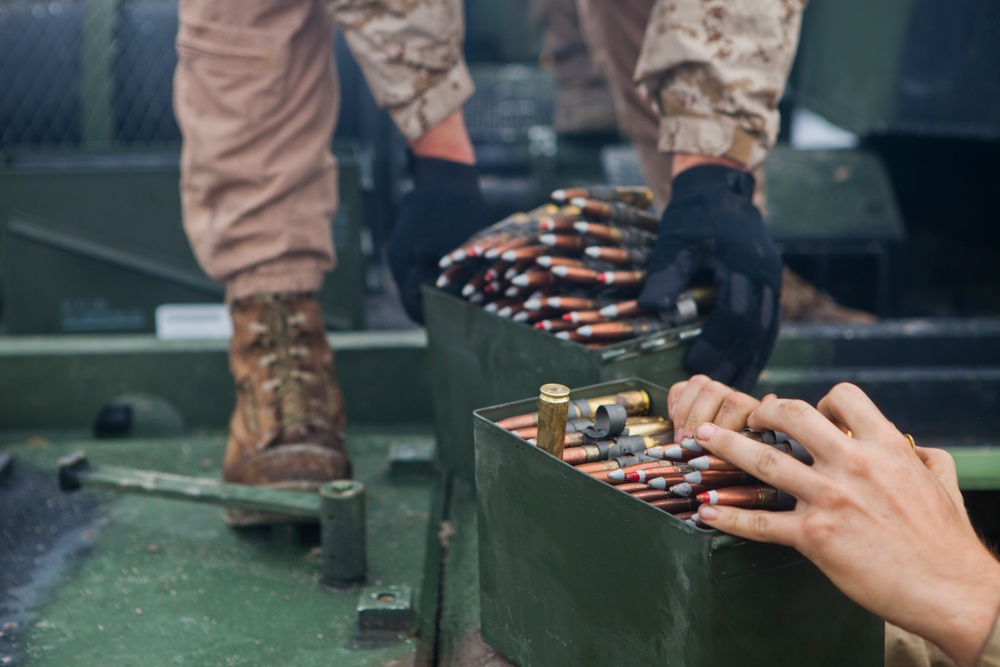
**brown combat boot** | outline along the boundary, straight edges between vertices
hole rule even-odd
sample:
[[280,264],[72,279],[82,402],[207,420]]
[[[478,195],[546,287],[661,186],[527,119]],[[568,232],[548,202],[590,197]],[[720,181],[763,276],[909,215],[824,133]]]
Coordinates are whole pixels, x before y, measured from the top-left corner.
[[879,321],[875,315],[864,311],[848,308],[837,303],[830,295],[820,291],[786,266],[783,272],[780,300],[782,312],[782,320],[786,322],[833,323],[867,325]]
[[[280,294],[247,298],[235,302],[231,309],[234,330],[230,346],[230,368],[236,383],[237,403],[231,419],[229,439],[223,463],[223,478],[226,482],[300,490],[315,490],[327,480],[351,477],[351,463],[343,444],[344,413],[342,395],[336,378],[333,353],[327,341],[319,304],[310,294]],[[247,525],[291,521],[296,519],[240,509],[227,509],[226,518],[229,525]]]

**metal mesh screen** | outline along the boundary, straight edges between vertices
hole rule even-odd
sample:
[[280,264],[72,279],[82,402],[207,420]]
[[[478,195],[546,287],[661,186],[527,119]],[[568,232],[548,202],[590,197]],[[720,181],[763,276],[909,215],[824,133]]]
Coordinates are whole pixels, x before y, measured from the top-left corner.
[[177,28],[177,0],[54,0],[48,3],[29,0],[0,0],[0,148],[11,149],[28,146],[86,147],[176,145],[181,139],[171,108],[172,75],[176,60],[174,41]]

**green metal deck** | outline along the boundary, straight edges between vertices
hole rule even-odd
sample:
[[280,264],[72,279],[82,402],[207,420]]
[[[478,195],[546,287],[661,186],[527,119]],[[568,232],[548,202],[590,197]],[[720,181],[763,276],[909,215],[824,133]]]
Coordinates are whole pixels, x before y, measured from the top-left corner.
[[[365,584],[337,590],[320,583],[319,530],[298,526],[235,530],[224,525],[221,508],[174,500],[99,491],[59,492],[55,463],[64,455],[81,449],[95,463],[217,479],[231,397],[223,342],[164,343],[147,336],[0,338],[0,453],[12,459],[0,480],[0,665],[254,665],[466,665],[503,664],[503,658],[480,641],[475,493],[468,481],[426,471],[426,460],[400,467],[394,444],[434,445],[425,367],[427,350],[423,331],[331,335],[350,412],[348,438],[359,480],[366,486],[368,578]],[[790,328],[784,333],[762,389],[805,395],[834,378],[868,381],[871,392],[883,391],[894,416],[910,400],[913,414],[938,406],[926,422],[941,428],[914,432],[920,442],[951,447],[973,519],[991,541],[1000,537],[1000,442],[995,415],[983,411],[997,396],[994,321],[977,328],[978,349],[946,326],[924,332],[945,366],[921,370],[921,382],[893,382],[892,377],[918,377],[904,363],[914,355],[894,338],[893,325],[864,334]],[[119,395],[147,397],[154,409],[137,415],[131,435],[113,440],[92,438],[89,430],[101,406]],[[380,605],[379,593],[397,593],[416,617],[415,631],[360,631],[360,614]],[[968,402],[973,390],[982,393],[976,420],[953,421],[952,402]],[[873,345],[883,365],[880,377],[864,354]],[[980,358],[984,366],[958,372],[966,356]]]

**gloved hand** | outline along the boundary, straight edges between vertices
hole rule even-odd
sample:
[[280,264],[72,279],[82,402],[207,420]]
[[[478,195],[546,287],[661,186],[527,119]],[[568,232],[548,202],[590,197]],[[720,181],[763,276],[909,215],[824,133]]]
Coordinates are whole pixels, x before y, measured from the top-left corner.
[[474,233],[486,226],[486,212],[475,166],[447,160],[414,156],[411,162],[414,188],[403,197],[399,217],[387,243],[387,258],[404,307],[410,318],[419,323],[423,323],[423,308],[420,287],[423,282],[433,282],[440,272],[438,264],[441,257],[460,245]]
[[672,310],[678,296],[698,274],[708,274],[719,289],[716,304],[685,357],[684,365],[691,374],[702,373],[744,392],[752,389],[773,348],[778,333],[780,317],[779,304],[782,262],[764,226],[762,216],[752,202],[754,179],[747,172],[719,165],[704,165],[685,170],[674,179],[672,198],[662,216],[658,238],[647,265],[647,277],[638,301],[641,307],[651,310]]

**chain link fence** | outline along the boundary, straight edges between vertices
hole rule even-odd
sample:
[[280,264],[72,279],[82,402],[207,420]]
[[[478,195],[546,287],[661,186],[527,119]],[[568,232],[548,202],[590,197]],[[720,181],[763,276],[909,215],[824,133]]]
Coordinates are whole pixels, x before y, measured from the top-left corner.
[[177,60],[173,43],[177,28],[177,0],[53,0],[49,2],[11,0],[0,3],[0,148],[10,151],[25,147],[74,147],[177,146],[181,138],[171,110],[172,73]]

